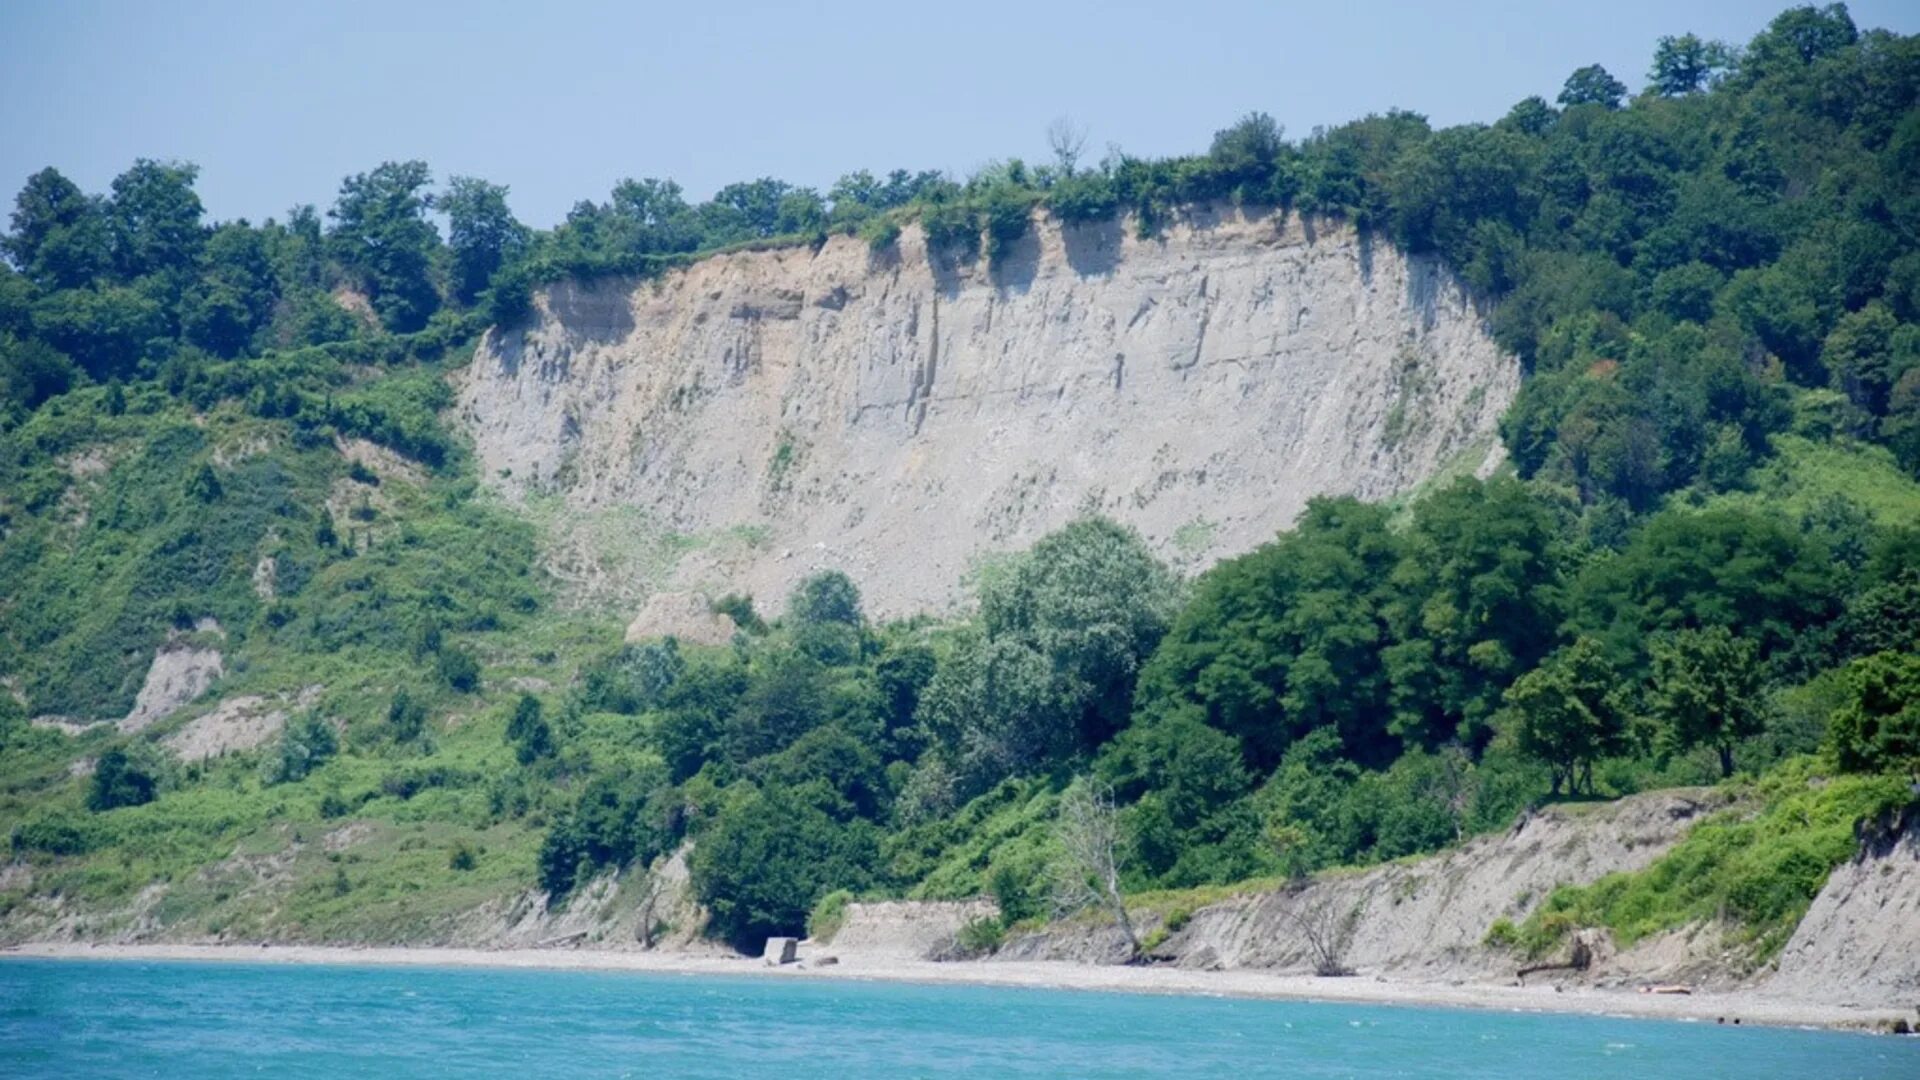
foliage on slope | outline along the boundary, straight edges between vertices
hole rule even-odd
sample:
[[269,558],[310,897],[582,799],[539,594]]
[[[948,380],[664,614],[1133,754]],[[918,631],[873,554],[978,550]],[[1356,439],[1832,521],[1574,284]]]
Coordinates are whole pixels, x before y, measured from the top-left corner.
[[1731,810],[1696,827],[1670,851],[1643,870],[1607,876],[1591,885],[1556,889],[1513,934],[1517,943],[1537,956],[1558,945],[1570,930],[1580,927],[1607,927],[1621,946],[1628,946],[1651,935],[1700,923],[1730,924],[1737,939],[1751,943],[1756,960],[1765,961],[1782,948],[1834,868],[1855,855],[1861,823],[1882,820],[1912,800],[1906,781],[1895,775],[1857,775],[1821,780],[1811,759],[1797,759],[1757,783],[1760,810]]

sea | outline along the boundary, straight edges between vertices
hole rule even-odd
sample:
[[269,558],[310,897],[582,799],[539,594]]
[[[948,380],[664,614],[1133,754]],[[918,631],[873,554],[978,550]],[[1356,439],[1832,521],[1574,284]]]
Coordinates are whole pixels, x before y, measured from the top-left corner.
[[116,1078],[555,1077],[713,1078],[874,1077],[1260,1077],[1553,1078],[1787,1078],[1920,1080],[1920,1038],[1587,1016],[992,987],[601,972],[93,960],[0,959],[0,1077]]

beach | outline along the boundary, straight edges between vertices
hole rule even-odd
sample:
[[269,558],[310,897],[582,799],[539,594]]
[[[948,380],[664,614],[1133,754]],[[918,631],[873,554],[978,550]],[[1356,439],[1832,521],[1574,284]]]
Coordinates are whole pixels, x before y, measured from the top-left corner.
[[1255,970],[1199,971],[1168,967],[1001,961],[935,962],[894,955],[867,955],[814,948],[797,963],[773,967],[760,959],[712,953],[546,948],[494,949],[296,945],[247,945],[27,943],[0,950],[0,962],[9,957],[85,960],[538,969],[950,984],[1148,994],[1167,994],[1632,1017],[1703,1023],[1889,1031],[1920,1021],[1920,1010],[1805,1001],[1746,991],[1680,994],[1641,993],[1637,990],[1426,982],[1369,975],[1329,978]]

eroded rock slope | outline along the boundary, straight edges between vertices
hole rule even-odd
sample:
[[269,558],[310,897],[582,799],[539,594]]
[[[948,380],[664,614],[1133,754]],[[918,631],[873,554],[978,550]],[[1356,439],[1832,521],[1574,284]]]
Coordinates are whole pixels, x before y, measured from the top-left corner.
[[1519,387],[1518,363],[1494,346],[1463,287],[1440,265],[1340,227],[1221,211],[1140,240],[1128,221],[1065,228],[1045,219],[996,263],[932,254],[917,226],[882,253],[849,236],[820,246],[716,256],[656,280],[554,285],[526,325],[487,335],[461,387],[460,407],[489,481],[513,497],[558,495],[567,513],[632,507],[678,541],[649,591],[703,594],[741,590],[775,601],[803,574],[829,567],[852,573],[878,615],[950,608],[981,555],[1021,547],[1087,509],[1131,522],[1176,562],[1192,567],[1264,542],[1322,492],[1385,499],[1449,469],[1476,471],[1497,462],[1496,421]]

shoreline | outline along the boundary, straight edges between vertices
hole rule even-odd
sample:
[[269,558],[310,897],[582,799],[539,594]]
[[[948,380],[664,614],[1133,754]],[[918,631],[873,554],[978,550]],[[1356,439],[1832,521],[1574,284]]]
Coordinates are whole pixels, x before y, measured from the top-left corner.
[[1328,978],[1245,969],[1209,972],[1163,967],[1104,966],[1047,961],[934,962],[902,956],[850,953],[825,966],[806,956],[798,963],[772,968],[759,959],[720,954],[643,952],[587,949],[202,945],[168,944],[136,945],[30,942],[0,949],[0,962],[14,957],[30,959],[551,970],[788,978],[1223,997],[1357,1005],[1402,1006],[1568,1014],[1748,1026],[1811,1028],[1884,1033],[1920,1018],[1915,1009],[1839,1005],[1771,997],[1751,991],[1660,995],[1608,989],[1410,981],[1368,975]]

